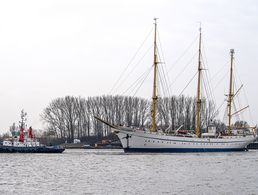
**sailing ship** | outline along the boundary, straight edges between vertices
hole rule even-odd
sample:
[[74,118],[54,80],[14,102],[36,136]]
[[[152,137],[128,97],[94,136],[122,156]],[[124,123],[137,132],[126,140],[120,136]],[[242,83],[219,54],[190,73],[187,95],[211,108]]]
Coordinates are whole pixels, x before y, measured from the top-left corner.
[[6,139],[1,143],[0,144],[0,153],[61,153],[65,150],[63,147],[59,146],[47,146],[42,144],[38,141],[33,133],[32,127],[29,127],[28,131],[26,133],[27,135],[25,136],[26,120],[26,115],[27,115],[22,109],[21,113],[21,117],[19,135],[17,136],[16,137],[15,132],[13,129],[12,134],[12,138]]
[[157,109],[157,103],[158,99],[156,86],[157,78],[157,45],[156,41],[157,23],[155,18],[154,21],[154,61],[153,65],[154,71],[154,79],[151,114],[151,128],[148,130],[139,130],[124,126],[111,124],[97,117],[94,117],[98,120],[109,126],[113,132],[117,135],[121,142],[123,148],[125,152],[149,152],[153,153],[170,152],[219,152],[242,151],[247,150],[247,145],[253,142],[256,138],[253,132],[241,134],[232,134],[233,125],[231,124],[232,110],[231,108],[234,95],[233,91],[232,74],[233,70],[234,50],[230,50],[231,59],[230,70],[230,80],[229,93],[227,96],[227,101],[228,111],[227,115],[228,119],[227,129],[227,133],[223,135],[217,133],[215,126],[210,126],[207,133],[201,133],[200,123],[201,103],[200,89],[201,87],[201,73],[202,69],[201,56],[201,41],[202,35],[200,27],[199,41],[198,64],[198,77],[196,111],[195,134],[187,131],[183,131],[179,129],[175,130],[173,134],[169,133],[166,131],[158,130],[156,121]]

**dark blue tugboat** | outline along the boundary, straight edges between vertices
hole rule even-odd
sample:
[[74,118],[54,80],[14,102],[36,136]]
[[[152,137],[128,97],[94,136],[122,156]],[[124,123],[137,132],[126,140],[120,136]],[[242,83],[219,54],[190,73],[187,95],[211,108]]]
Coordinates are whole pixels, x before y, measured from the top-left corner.
[[26,118],[26,114],[22,109],[21,116],[20,128],[20,132],[19,136],[14,136],[11,138],[4,140],[3,143],[0,143],[0,153],[61,153],[65,150],[63,147],[59,146],[48,146],[40,144],[37,140],[33,134],[31,126],[28,130],[28,134],[25,138],[24,133],[24,131]]

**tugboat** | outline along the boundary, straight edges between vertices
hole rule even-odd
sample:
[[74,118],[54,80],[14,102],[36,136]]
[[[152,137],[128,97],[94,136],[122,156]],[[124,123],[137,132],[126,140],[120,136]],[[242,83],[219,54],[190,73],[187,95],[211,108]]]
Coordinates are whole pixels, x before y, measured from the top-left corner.
[[14,136],[13,132],[12,134],[12,138],[7,139],[2,142],[4,143],[0,143],[0,153],[61,153],[65,150],[63,147],[59,146],[47,146],[39,143],[33,133],[32,127],[29,127],[28,131],[27,132],[27,136],[24,135],[24,130],[26,127],[26,123],[25,125],[26,119],[26,115],[27,115],[22,109],[21,114],[21,118],[20,125],[19,136]]

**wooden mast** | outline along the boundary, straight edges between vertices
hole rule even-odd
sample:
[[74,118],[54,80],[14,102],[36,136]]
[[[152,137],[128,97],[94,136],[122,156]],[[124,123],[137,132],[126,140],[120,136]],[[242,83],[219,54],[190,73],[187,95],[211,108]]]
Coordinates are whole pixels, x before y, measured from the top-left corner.
[[226,133],[231,134],[231,119],[232,113],[231,115],[232,110],[232,106],[233,94],[233,67],[234,53],[234,49],[231,49],[230,52],[231,58],[230,73],[230,84],[229,88],[228,101],[228,127],[227,131],[229,131]]
[[200,137],[200,119],[201,103],[201,99],[200,95],[201,87],[201,70],[202,72],[201,63],[201,34],[202,36],[201,31],[201,26],[199,30],[200,31],[199,38],[199,46],[198,63],[198,78],[197,95],[197,105],[196,122],[196,129],[195,129],[197,137]]
[[158,65],[157,58],[157,47],[156,40],[157,22],[157,18],[154,18],[155,31],[154,34],[154,82],[153,87],[152,108],[151,113],[152,121],[151,132],[156,132],[157,130],[156,120],[157,104],[157,83],[156,85],[157,79],[157,63]]

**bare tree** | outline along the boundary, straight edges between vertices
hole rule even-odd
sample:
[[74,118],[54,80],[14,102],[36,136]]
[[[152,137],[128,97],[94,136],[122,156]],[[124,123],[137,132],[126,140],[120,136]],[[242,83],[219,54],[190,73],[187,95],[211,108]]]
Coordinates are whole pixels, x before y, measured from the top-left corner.
[[[101,96],[85,98],[79,97],[65,96],[67,97],[54,99],[43,111],[41,118],[45,123],[48,131],[55,132],[56,136],[60,138],[66,138],[71,142],[75,137],[80,138],[92,135],[101,137],[110,134],[110,128],[105,125],[94,118],[94,116],[99,116],[111,124],[142,127],[149,127],[150,123],[150,108],[151,102],[143,98],[124,96]],[[159,127],[167,127],[171,125],[173,130],[182,125],[186,129],[195,129],[195,120],[196,114],[195,109],[196,99],[194,98],[182,96],[178,97],[172,96],[173,97],[159,98],[158,105],[157,123]],[[209,102],[202,104],[201,114],[202,118],[202,126],[208,125],[207,120],[213,119],[214,105]]]

